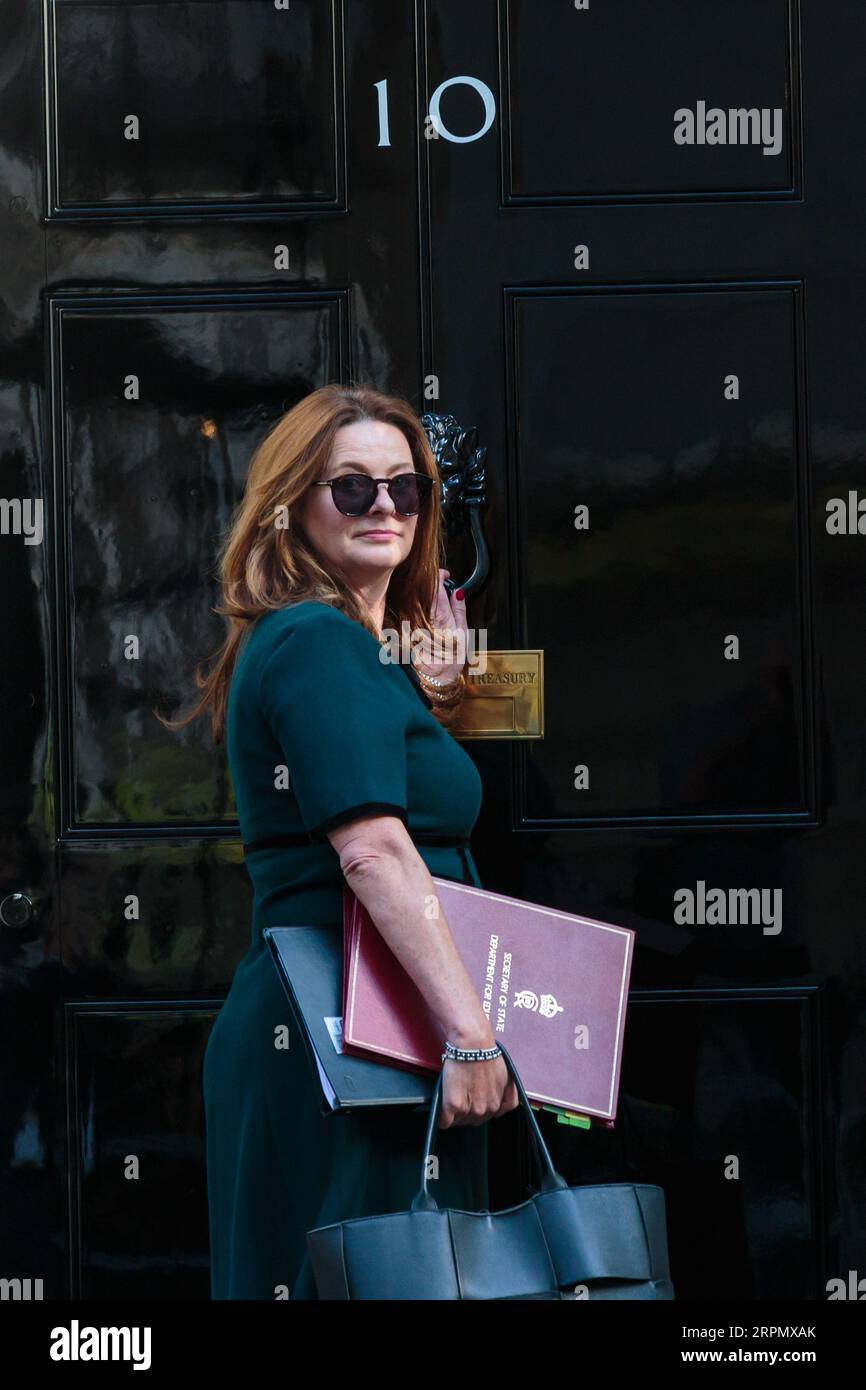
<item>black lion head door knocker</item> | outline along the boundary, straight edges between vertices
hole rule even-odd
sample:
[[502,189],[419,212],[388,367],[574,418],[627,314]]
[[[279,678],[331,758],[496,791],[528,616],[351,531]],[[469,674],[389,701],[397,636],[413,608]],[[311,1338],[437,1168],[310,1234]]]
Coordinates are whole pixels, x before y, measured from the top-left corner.
[[449,577],[444,583],[449,593],[460,587],[467,598],[478,592],[486,582],[489,574],[489,554],[482,523],[482,511],[486,504],[486,485],[485,462],[487,449],[477,445],[477,426],[465,431],[451,414],[425,413],[421,418],[439,471],[441,488],[441,502],[448,541],[465,531],[467,521],[475,550],[475,565],[469,577],[461,583]]

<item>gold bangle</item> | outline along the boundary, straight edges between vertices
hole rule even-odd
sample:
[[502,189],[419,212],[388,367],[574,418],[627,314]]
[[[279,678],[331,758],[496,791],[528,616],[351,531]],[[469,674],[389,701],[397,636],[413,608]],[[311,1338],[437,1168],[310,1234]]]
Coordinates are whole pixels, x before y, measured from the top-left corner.
[[440,709],[450,709],[461,703],[465,697],[465,687],[462,681],[446,692],[438,692],[427,686],[422,687],[426,697]]

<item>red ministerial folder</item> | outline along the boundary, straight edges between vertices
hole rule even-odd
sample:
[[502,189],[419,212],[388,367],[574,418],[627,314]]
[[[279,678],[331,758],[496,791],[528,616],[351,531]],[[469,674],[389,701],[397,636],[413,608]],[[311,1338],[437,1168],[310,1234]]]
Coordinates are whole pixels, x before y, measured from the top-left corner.
[[[530,1099],[584,1117],[611,1128],[616,1115],[628,990],[635,932],[628,928],[552,909],[434,876],[436,900],[431,909],[443,912],[464,965],[475,985],[494,1034],[508,1049]],[[343,1047],[351,1055],[371,1053],[390,1058],[395,1065],[439,1072],[443,1047],[441,1030],[414,982],[394,955],[354,892],[344,883]]]

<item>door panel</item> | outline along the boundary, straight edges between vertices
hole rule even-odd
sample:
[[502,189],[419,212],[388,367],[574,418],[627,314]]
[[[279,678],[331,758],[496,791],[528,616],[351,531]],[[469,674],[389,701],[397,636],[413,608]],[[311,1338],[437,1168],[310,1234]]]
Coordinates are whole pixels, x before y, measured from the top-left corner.
[[347,303],[346,294],[198,295],[171,298],[102,296],[74,303],[70,297],[52,301],[58,402],[59,514],[67,520],[66,551],[59,569],[62,610],[69,617],[66,707],[70,709],[68,825],[145,825],[235,818],[224,758],[215,759],[206,720],[197,721],[179,738],[151,716],[156,699],[176,708],[188,704],[190,657],[199,645],[211,652],[220,644],[224,624],[212,611],[214,599],[201,556],[213,555],[241,495],[247,462],[265,422],[277,418],[300,394],[346,375]]
[[[503,0],[500,6],[504,204],[711,197],[792,197],[798,150],[795,139],[798,114],[796,84],[798,52],[795,14],[787,0],[734,0],[722,7],[710,0],[656,0],[650,5],[624,3],[593,6],[536,4],[529,0]],[[735,118],[762,137],[755,144],[720,140],[725,127],[711,113],[735,111],[767,111],[764,125],[753,116]],[[694,139],[687,142],[688,125],[681,123],[683,143],[671,140],[673,111],[693,106],[695,97],[704,104],[695,111]]]
[[[812,753],[803,633],[806,572],[801,548],[804,490],[798,467],[794,290],[658,291],[548,293],[508,290],[505,312],[513,374],[508,405],[515,470],[512,491],[521,610],[533,644],[549,652],[545,738],[525,754],[535,765],[521,817],[523,825],[602,818],[810,817]],[[740,385],[747,400],[727,398]]]
[[336,210],[345,208],[344,81],[341,6],[297,2],[279,7],[270,0],[200,0],[178,5],[149,0],[47,0],[48,117],[51,217],[150,215],[184,211]]

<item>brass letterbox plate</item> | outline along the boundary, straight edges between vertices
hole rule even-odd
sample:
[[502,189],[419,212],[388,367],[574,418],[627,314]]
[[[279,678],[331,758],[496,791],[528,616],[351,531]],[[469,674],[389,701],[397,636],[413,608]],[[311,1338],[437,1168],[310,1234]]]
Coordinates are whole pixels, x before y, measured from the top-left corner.
[[467,691],[458,717],[450,729],[453,736],[462,739],[534,739],[543,737],[543,650],[539,649],[486,651],[486,669],[482,672],[474,671],[471,665],[466,668]]

